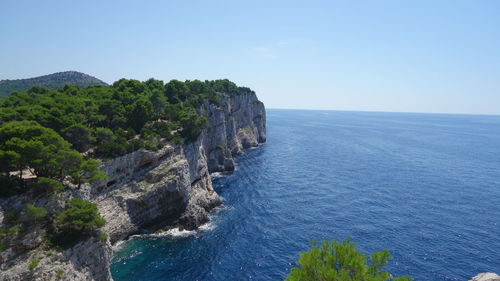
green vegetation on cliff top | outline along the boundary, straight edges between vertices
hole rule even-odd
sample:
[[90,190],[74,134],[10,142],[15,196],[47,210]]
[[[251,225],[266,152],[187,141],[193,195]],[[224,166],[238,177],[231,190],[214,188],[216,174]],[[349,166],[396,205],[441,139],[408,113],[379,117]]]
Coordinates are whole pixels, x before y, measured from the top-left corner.
[[83,183],[104,178],[103,174],[96,171],[100,164],[93,159],[107,159],[117,157],[141,149],[156,150],[164,146],[165,142],[192,142],[196,139],[207,122],[206,116],[199,110],[204,102],[220,104],[220,93],[226,93],[230,95],[251,92],[249,88],[239,87],[227,80],[203,81],[196,80],[183,82],[174,80],[167,83],[153,79],[142,82],[135,80],[122,79],[109,86],[91,86],[84,89],[74,85],[66,85],[59,89],[49,89],[36,86],[24,92],[15,92],[0,100],[0,196],[8,196],[36,187],[41,191],[54,191],[63,189],[54,182],[50,183],[43,178],[62,182],[68,179],[78,187]]
[[[13,92],[8,96],[0,99],[0,197],[7,197],[24,193],[28,202],[37,202],[42,198],[43,205],[27,204],[25,208],[16,207],[6,211],[6,219],[0,229],[0,249],[5,249],[17,238],[34,231],[42,231],[47,245],[59,248],[66,248],[89,236],[99,237],[101,241],[107,241],[107,235],[99,230],[105,223],[94,203],[62,194],[68,188],[80,189],[82,183],[105,179],[106,175],[99,168],[102,160],[117,157],[141,149],[158,150],[168,142],[181,144],[195,141],[207,123],[207,117],[201,108],[204,103],[220,105],[221,94],[238,95],[242,93],[251,93],[250,89],[238,86],[227,80],[205,81],[182,81],[173,80],[167,83],[153,79],[142,81],[122,79],[110,86],[100,85],[83,88],[68,84],[59,89],[51,89],[35,86],[26,91]],[[31,267],[36,268],[36,260]]]

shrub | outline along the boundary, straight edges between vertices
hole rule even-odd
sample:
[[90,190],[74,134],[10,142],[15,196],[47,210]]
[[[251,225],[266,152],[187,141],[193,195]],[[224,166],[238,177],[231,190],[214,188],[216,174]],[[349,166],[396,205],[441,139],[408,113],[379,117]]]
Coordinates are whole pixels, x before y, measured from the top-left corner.
[[144,143],[144,148],[148,149],[146,150],[156,151],[162,148],[165,145],[157,138],[153,138],[146,140]]
[[35,223],[46,217],[48,213],[46,209],[42,207],[37,207],[31,204],[27,204],[26,209],[26,214],[30,220],[34,222]]
[[98,239],[101,241],[106,242],[108,238],[108,235],[105,233],[101,233],[98,235]]
[[39,177],[33,185],[35,189],[41,193],[54,193],[54,192],[58,193],[64,191],[64,185],[60,182],[56,180],[48,178],[40,177]]
[[56,273],[56,277],[57,279],[61,279],[65,273],[64,270],[60,269],[59,269],[54,273]]
[[114,134],[118,137],[125,138],[123,139],[129,140],[134,138],[136,134],[134,130],[131,128],[130,128],[126,130],[122,129],[123,128],[119,128],[114,131]]
[[5,214],[5,222],[11,225],[15,225],[21,223],[21,221],[16,212],[12,210],[8,210]]
[[130,153],[138,150],[142,148],[144,148],[145,145],[143,140],[137,139],[133,139],[127,142],[127,148],[126,148],[128,153]]
[[39,258],[33,258],[30,262],[28,266],[28,269],[31,270],[35,269],[39,264],[40,260]]
[[126,146],[126,142],[117,140],[116,141],[104,142],[98,144],[96,148],[95,153],[98,157],[111,158],[118,157],[123,155],[127,153]]
[[105,225],[105,220],[101,217],[97,208],[96,204],[77,198],[69,199],[70,207],[56,214],[55,219],[53,220],[50,240],[53,245],[64,248],[70,247],[79,241],[91,235],[100,228]]
[[106,174],[101,170],[99,170],[100,163],[93,159],[89,159],[81,162],[80,163],[79,167],[70,173],[71,178],[73,183],[77,185],[79,189],[82,183],[91,182],[99,180],[103,180],[107,178]]
[[163,138],[171,139],[172,137],[171,131],[173,130],[173,124],[167,122],[161,121],[153,121],[145,124],[145,125],[141,131],[141,137],[146,138],[154,137],[159,136]]
[[95,230],[105,225],[105,220],[100,216],[99,212],[95,203],[89,202],[79,198],[73,198],[69,200],[71,207],[57,214],[54,223],[57,229],[64,231],[71,231],[86,232]]
[[97,144],[98,144],[106,142],[111,142],[114,140],[115,136],[113,132],[108,128],[104,128],[100,127],[98,128],[96,128],[95,133],[96,140]]
[[180,132],[181,136],[185,138],[188,143],[196,140],[205,124],[207,123],[207,118],[198,114],[192,107],[187,107],[180,111],[179,116],[179,123],[183,129]]
[[71,143],[73,148],[80,152],[86,151],[91,145],[92,141],[91,129],[84,125],[80,124],[75,124],[63,130],[62,135],[64,139]]
[[393,278],[391,274],[381,269],[391,257],[387,250],[373,253],[370,259],[370,264],[367,264],[367,257],[356,249],[356,245],[348,239],[338,243],[335,240],[330,243],[325,240],[319,248],[314,240],[311,247],[307,252],[302,252],[297,263],[298,267],[294,267],[285,281],[301,281],[305,280],[324,281],[348,281],[355,280],[366,281],[370,280],[375,281],[385,281],[389,280],[400,281],[412,281],[410,277],[404,276]]
[[9,228],[0,228],[0,238],[11,237],[17,236],[21,234],[21,229],[19,225],[14,226]]

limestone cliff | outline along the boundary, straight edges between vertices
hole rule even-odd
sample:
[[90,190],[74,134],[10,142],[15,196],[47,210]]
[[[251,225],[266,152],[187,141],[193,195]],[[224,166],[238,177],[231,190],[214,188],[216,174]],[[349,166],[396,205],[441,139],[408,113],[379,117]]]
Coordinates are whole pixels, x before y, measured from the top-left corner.
[[[247,148],[254,147],[266,141],[265,114],[264,106],[257,98],[254,92],[249,91],[233,95],[221,94],[221,103],[217,105],[205,103],[198,110],[209,119],[208,125],[194,142],[183,145],[168,143],[161,149],[157,151],[140,150],[103,163],[102,168],[109,177],[104,181],[72,190],[71,196],[84,198],[97,204],[100,212],[107,222],[104,229],[109,236],[109,241],[99,241],[94,238],[84,241],[66,251],[54,251],[43,249],[41,236],[35,234],[31,237],[27,237],[16,246],[0,253],[1,280],[112,280],[109,268],[111,257],[111,244],[135,234],[155,231],[175,227],[194,229],[208,221],[208,211],[221,204],[221,199],[213,189],[210,173],[235,170],[234,156],[242,153]],[[40,263],[35,269],[29,270],[28,265],[33,258],[39,259]],[[3,210],[0,214],[0,220],[4,218]],[[21,200],[15,197],[12,202]]]

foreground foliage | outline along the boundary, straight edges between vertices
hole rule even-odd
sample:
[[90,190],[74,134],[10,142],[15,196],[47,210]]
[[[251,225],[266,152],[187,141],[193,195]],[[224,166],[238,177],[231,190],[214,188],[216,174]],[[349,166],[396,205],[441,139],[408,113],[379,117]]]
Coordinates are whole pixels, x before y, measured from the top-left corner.
[[390,280],[399,281],[411,281],[411,277],[403,276],[394,278],[390,273],[382,270],[391,257],[387,250],[373,253],[370,257],[370,263],[367,262],[367,257],[356,249],[356,245],[348,239],[339,243],[334,240],[331,243],[325,240],[319,247],[314,240],[312,246],[308,251],[301,253],[297,263],[298,267],[294,267],[285,281],[386,281]]

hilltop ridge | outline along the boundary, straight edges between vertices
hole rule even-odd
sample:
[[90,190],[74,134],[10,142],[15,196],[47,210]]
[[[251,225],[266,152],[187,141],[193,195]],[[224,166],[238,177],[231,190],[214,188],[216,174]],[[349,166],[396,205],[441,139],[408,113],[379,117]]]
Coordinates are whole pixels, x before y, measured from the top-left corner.
[[99,79],[87,74],[75,71],[65,71],[31,78],[8,80],[10,79],[0,80],[0,97],[6,96],[15,91],[24,91],[34,86],[39,86],[52,89],[60,88],[67,84],[72,84],[84,88],[93,85],[108,85],[108,84]]

